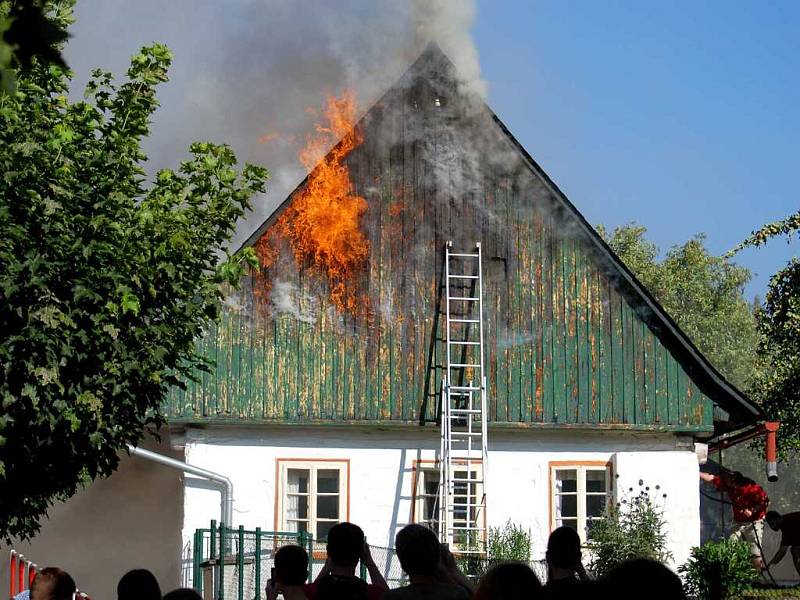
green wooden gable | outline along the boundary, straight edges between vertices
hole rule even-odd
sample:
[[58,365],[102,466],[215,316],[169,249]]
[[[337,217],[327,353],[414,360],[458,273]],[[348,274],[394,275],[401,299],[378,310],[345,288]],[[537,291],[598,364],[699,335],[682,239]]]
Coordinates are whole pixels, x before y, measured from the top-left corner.
[[421,423],[436,421],[444,359],[442,281],[445,242],[468,251],[476,240],[482,242],[489,421],[517,426],[557,426],[705,432],[713,430],[715,401],[738,423],[756,418],[758,411],[714,371],[491,112],[461,87],[450,62],[432,46],[359,122],[364,142],[346,157],[355,190],[369,202],[361,224],[370,246],[367,264],[349,286],[363,304],[361,310],[338,310],[329,301],[328,281],[307,265],[300,265],[275,230],[275,221],[303,188],[305,181],[247,242],[252,245],[270,236],[279,255],[226,301],[221,322],[198,343],[216,367],[171,397],[166,413],[172,422]]

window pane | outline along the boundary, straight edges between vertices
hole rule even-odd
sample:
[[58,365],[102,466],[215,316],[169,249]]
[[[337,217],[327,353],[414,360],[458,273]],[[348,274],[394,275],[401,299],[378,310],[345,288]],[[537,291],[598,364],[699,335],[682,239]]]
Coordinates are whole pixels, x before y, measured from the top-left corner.
[[556,470],[556,492],[577,492],[577,470],[571,469],[567,470]]
[[586,470],[586,488],[587,492],[606,492],[606,470]]
[[329,532],[332,527],[338,523],[335,521],[318,521],[316,528],[316,539],[321,541],[326,540]]
[[339,470],[333,469],[321,469],[317,471],[317,492],[322,493],[339,493]]
[[287,496],[285,514],[287,519],[308,519],[308,496],[295,495],[291,494]]
[[339,495],[334,496],[317,496],[317,517],[321,519],[334,519],[338,520],[339,516]]
[[304,469],[288,469],[287,478],[287,485],[288,487],[287,491],[291,493],[308,493],[309,471]]
[[577,495],[558,495],[556,498],[556,516],[561,517],[570,518],[577,517]]
[[423,493],[427,495],[438,495],[439,487],[439,474],[434,472],[424,472],[424,489]]
[[577,519],[566,519],[556,518],[556,526],[558,527],[562,526],[566,526],[571,528],[577,531]]
[[287,531],[292,532],[308,532],[308,523],[305,521],[287,521]]
[[586,513],[587,517],[598,517],[603,515],[606,507],[606,495],[587,495],[586,502]]

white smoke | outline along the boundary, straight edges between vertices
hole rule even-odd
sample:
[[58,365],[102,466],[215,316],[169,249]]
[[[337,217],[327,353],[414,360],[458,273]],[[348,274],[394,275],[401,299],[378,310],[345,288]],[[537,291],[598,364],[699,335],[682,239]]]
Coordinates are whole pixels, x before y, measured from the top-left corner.
[[299,321],[312,324],[316,322],[318,307],[316,298],[303,292],[294,284],[288,281],[276,280],[273,284],[270,296],[274,311],[279,314],[289,314],[295,317]]

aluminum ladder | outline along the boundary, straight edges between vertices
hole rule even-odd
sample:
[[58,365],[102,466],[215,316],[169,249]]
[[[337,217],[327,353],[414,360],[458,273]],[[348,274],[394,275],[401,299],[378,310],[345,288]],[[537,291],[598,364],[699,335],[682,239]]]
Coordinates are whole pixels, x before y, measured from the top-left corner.
[[466,253],[453,251],[453,243],[448,241],[445,250],[446,320],[446,370],[442,381],[441,398],[441,441],[439,465],[439,540],[462,554],[485,554],[487,547],[486,495],[487,451],[487,396],[483,344],[482,256],[480,242],[476,243],[474,250]]

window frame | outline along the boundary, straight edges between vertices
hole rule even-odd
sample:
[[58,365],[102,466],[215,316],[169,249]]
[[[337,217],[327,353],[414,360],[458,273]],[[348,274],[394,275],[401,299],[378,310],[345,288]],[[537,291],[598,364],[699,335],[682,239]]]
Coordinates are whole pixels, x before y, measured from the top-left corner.
[[287,481],[289,469],[296,469],[306,470],[310,471],[308,498],[308,531],[315,541],[319,541],[316,535],[318,521],[317,514],[316,473],[320,470],[339,470],[339,516],[337,522],[349,521],[350,505],[350,459],[290,458],[276,458],[274,527],[276,531],[289,532],[288,521],[285,512],[285,508],[288,491]]
[[557,528],[556,501],[556,472],[563,470],[577,470],[577,484],[576,488],[577,506],[577,521],[578,533],[583,545],[587,543],[587,521],[586,508],[587,504],[586,487],[586,471],[604,471],[606,475],[606,502],[613,501],[614,496],[613,473],[613,465],[611,461],[594,460],[590,461],[576,461],[550,461],[548,466],[549,474],[549,487],[548,491],[550,532]]
[[[424,502],[427,495],[419,493],[424,480],[424,473],[432,472],[437,474],[437,479],[440,474],[440,465],[438,460],[413,460],[413,466],[411,516],[411,523],[429,525],[429,521],[419,517],[424,517]],[[477,478],[484,480],[482,459],[468,461],[471,470],[477,468]],[[455,470],[466,469],[468,462],[464,459],[454,459],[452,463]],[[482,541],[486,541],[488,533],[485,507],[483,513],[483,524]],[[475,493],[477,499],[483,496],[483,484],[475,484]],[[459,555],[458,548],[452,548],[453,554]],[[438,537],[440,531],[435,531]]]

